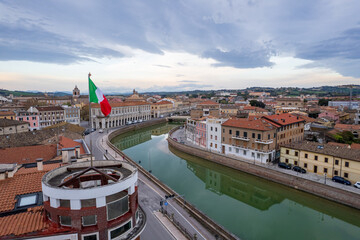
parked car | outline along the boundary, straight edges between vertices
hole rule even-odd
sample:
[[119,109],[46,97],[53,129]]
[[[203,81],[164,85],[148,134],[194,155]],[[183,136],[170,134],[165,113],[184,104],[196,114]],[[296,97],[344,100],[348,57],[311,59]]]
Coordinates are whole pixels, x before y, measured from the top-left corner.
[[133,123],[135,124],[139,121],[136,120],[134,120]]
[[126,123],[127,125],[131,125],[132,123],[132,121],[127,121]]
[[354,185],[354,187],[359,188],[360,188],[360,182],[356,182]]
[[306,173],[306,170],[298,166],[294,166],[292,170],[298,172],[302,173]]
[[141,119],[138,120],[139,124],[140,123],[144,121]]
[[86,129],[83,133],[84,136],[90,134],[91,133],[91,129]]
[[278,165],[278,167],[286,169],[291,169],[291,166],[283,162],[279,162]]
[[342,177],[338,176],[334,176],[333,178],[332,176],[332,181],[335,182],[336,182],[347,185],[351,185],[351,182],[347,180]]
[[105,131],[103,129],[99,129],[99,133],[103,133]]

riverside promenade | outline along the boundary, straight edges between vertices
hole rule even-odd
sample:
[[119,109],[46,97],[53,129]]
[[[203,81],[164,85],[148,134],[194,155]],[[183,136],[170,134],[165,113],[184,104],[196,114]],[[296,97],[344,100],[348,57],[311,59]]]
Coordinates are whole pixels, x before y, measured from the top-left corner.
[[139,190],[139,203],[147,215],[147,225],[140,238],[147,240],[156,239],[210,239],[238,239],[237,237],[228,232],[220,226],[203,215],[197,210],[180,198],[168,199],[167,206],[163,206],[163,213],[159,212],[161,208],[160,201],[165,199],[165,195],[173,194],[177,195],[176,193],[161,182],[124,154],[118,149],[113,146],[110,141],[112,137],[125,132],[160,123],[162,121],[154,121],[141,125],[124,126],[114,129],[112,129],[101,134],[97,132],[94,133],[93,139],[97,139],[93,143],[93,151],[97,159],[102,158],[111,160],[128,161],[137,166],[139,170],[139,182],[138,186]]
[[360,209],[360,189],[357,189],[352,186],[348,186],[333,182],[329,178],[325,179],[325,178],[313,173],[302,174],[289,170],[282,169],[274,164],[260,164],[244,159],[230,155],[227,155],[216,152],[212,152],[204,148],[198,146],[186,140],[184,128],[177,128],[170,131],[168,140],[169,145],[180,151],[199,157],[203,158],[216,163],[245,172],[300,190],[349,206]]

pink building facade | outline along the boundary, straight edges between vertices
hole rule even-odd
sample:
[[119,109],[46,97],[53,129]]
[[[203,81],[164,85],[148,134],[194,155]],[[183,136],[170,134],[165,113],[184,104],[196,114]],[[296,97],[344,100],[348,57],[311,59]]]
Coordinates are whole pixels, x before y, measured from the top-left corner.
[[39,117],[38,113],[34,112],[19,112],[18,114],[17,112],[16,120],[28,122],[29,124],[29,130],[31,131],[38,130],[40,129],[39,122]]
[[202,147],[206,148],[207,144],[206,129],[206,121],[197,121],[196,124],[196,135],[195,140],[196,144]]
[[331,111],[328,111],[320,113],[318,117],[321,118],[325,118],[329,120],[331,120],[335,122],[338,122],[339,120],[339,114],[337,112]]

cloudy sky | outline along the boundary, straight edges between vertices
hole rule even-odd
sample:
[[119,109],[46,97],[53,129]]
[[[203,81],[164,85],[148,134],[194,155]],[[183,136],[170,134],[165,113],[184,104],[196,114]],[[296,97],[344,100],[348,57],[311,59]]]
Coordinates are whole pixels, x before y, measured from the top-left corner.
[[360,84],[360,0],[354,0],[249,0],[245,1],[217,0],[149,0],[135,1],[47,0],[14,0],[4,1],[0,0],[0,88],[15,90],[70,91],[77,85],[82,92],[87,92],[87,74],[91,71],[93,82],[105,92],[127,92],[135,88],[140,92],[149,91],[166,91],[204,89],[237,89],[255,86],[266,86],[275,87],[288,86],[305,87],[346,84]]

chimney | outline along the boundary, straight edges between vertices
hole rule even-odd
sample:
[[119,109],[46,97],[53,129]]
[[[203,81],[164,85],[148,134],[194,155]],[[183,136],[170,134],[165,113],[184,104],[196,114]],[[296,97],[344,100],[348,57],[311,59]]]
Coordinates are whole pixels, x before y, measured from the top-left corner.
[[39,171],[43,171],[43,158],[38,158],[37,160],[36,158],[37,166],[37,170]]

